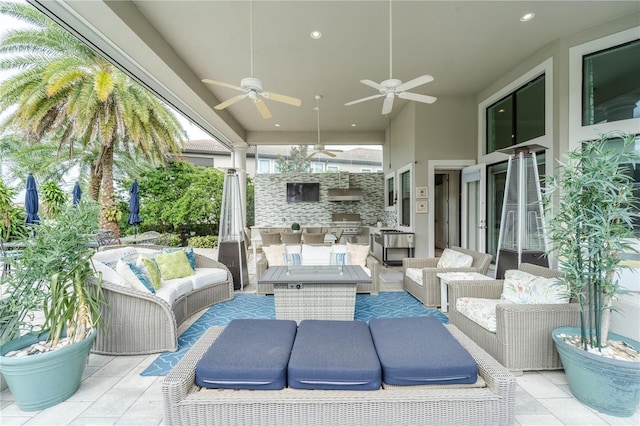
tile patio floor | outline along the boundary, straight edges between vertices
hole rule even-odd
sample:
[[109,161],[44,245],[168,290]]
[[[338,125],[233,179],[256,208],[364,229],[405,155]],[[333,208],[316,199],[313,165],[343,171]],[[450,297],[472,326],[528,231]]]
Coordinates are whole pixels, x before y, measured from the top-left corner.
[[[66,401],[48,409],[35,412],[24,412],[18,409],[7,389],[0,394],[0,425],[127,425],[132,426],[163,425],[163,408],[161,392],[162,377],[143,377],[139,375],[158,355],[138,356],[107,356],[91,354],[80,389]],[[640,410],[629,418],[619,418],[602,414],[584,406],[571,396],[564,373],[560,371],[545,372],[527,372],[517,377],[516,406],[516,425],[573,425],[577,426],[596,425],[640,425]],[[401,283],[381,281],[381,291],[396,291],[401,289]],[[250,262],[250,284],[244,291],[255,292],[255,277],[252,262]],[[195,317],[180,327],[180,333],[194,321]]]

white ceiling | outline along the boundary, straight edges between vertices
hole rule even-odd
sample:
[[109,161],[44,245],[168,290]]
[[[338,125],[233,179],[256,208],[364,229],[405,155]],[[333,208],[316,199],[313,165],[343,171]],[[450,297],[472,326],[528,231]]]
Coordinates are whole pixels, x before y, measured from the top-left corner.
[[[234,90],[204,84],[199,80],[207,78],[239,85],[241,79],[250,76],[250,3],[244,0],[228,1],[67,1],[29,0],[72,28],[202,127],[228,144],[314,142],[316,138],[315,94],[321,94],[321,134],[324,144],[382,143],[389,118],[381,115],[382,98],[347,107],[345,102],[376,94],[375,90],[360,83],[361,78],[379,82],[389,78],[389,3],[385,1],[281,1],[257,0],[253,2],[253,46],[254,76],[262,80],[265,90],[301,98],[304,104],[298,108],[268,100],[273,118],[264,121],[248,98],[221,112],[212,109],[216,104],[238,94]],[[455,96],[474,96],[518,64],[552,41],[640,10],[639,1],[393,1],[393,77],[405,81],[430,73],[436,80],[411,91],[440,97]],[[533,21],[522,23],[519,19],[525,12],[536,12]],[[400,111],[407,101],[396,99],[392,115]],[[318,40],[310,39],[311,30],[320,30],[324,36]]]

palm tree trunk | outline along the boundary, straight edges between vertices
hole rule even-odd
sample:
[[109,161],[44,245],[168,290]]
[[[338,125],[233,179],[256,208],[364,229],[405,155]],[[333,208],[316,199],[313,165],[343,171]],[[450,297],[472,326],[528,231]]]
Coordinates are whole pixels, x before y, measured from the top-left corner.
[[97,202],[99,200],[101,183],[103,174],[101,165],[93,162],[90,165],[90,195],[93,200]]
[[113,181],[113,162],[114,158],[113,147],[113,142],[107,145],[103,145],[100,157],[102,166],[101,208],[100,227],[102,229],[112,231],[114,236],[119,237],[120,233],[117,221],[117,206],[115,198]]

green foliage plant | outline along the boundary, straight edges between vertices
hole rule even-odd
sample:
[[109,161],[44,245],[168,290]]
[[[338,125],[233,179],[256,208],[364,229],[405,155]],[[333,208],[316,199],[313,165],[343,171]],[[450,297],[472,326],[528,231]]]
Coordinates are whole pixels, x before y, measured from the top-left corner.
[[44,211],[47,218],[55,218],[63,209],[64,205],[67,201],[67,196],[57,184],[53,181],[49,181],[40,186],[39,190],[44,206]]
[[289,156],[283,156],[279,155],[276,161],[276,168],[281,173],[305,173],[311,171],[311,161],[308,156],[308,145],[300,145],[298,146],[291,146]]
[[300,229],[300,224],[295,222],[293,224],[292,222],[291,229],[294,231],[299,231]]
[[[27,332],[49,332],[48,339],[54,348],[64,333],[73,342],[81,341],[92,329],[100,326],[102,322],[99,309],[104,300],[101,288],[101,280],[94,280],[91,259],[94,252],[89,246],[89,242],[98,225],[99,209],[98,205],[90,200],[82,200],[76,207],[69,205],[54,219],[43,219],[34,234],[24,239],[25,247],[17,265],[3,282],[3,295],[7,295],[0,301],[0,344],[12,340]],[[32,312],[43,312],[44,324],[34,326]]]
[[188,239],[188,245],[197,248],[215,248],[218,243],[218,236],[206,235],[208,236],[193,236]]
[[[600,135],[598,140],[583,143],[582,148],[569,152],[566,161],[559,161],[559,176],[547,178],[547,192],[543,198],[546,211],[550,213],[549,229],[552,251],[556,256],[573,296],[580,303],[581,333],[581,345],[586,351],[589,346],[600,349],[606,345],[612,298],[621,292],[615,275],[620,267],[620,253],[633,251],[628,240],[633,237],[633,220],[638,217],[638,200],[633,194],[633,183],[629,167],[636,167],[637,155],[627,149],[634,144],[634,136],[616,133]],[[611,138],[621,138],[625,149],[613,150],[610,143]],[[558,207],[554,209],[551,194],[560,189],[561,193]]]
[[24,209],[16,206],[13,201],[16,194],[14,189],[5,185],[4,181],[0,177],[0,237],[7,241],[13,236],[22,235],[26,233],[26,229],[24,225],[25,218],[24,213]]

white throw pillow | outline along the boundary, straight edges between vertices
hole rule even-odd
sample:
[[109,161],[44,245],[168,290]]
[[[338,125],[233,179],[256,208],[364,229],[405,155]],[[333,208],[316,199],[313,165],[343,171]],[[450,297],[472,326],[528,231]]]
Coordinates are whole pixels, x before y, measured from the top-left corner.
[[302,265],[329,265],[331,257],[331,247],[322,245],[313,245],[303,244],[302,246],[301,257]]
[[263,246],[262,249],[268,263],[268,266],[284,266],[284,256],[286,247],[283,243],[283,245],[279,245]]
[[570,297],[568,286],[557,279],[540,277],[518,270],[506,270],[501,300],[519,304],[560,304],[569,303]]
[[351,265],[357,265],[361,266],[366,267],[366,263],[367,257],[369,253],[369,245],[365,245],[353,244],[347,242],[347,253],[349,254]]
[[451,249],[445,248],[437,264],[437,268],[464,268],[471,267],[473,262],[473,257],[464,253],[459,252]]

